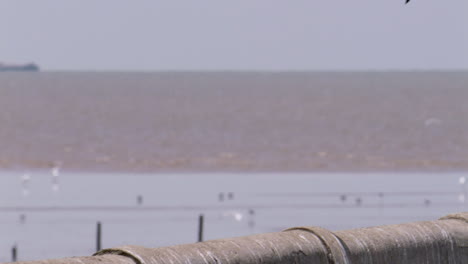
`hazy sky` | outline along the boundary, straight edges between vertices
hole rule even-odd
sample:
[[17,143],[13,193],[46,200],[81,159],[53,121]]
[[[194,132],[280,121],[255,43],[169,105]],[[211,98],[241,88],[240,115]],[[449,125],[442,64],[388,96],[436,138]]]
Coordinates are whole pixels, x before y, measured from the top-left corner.
[[403,0],[348,0],[334,1],[302,0],[195,0],[169,0],[165,1],[151,0],[0,0],[0,61],[18,63],[34,61],[47,70],[365,70],[410,69],[468,69],[468,0],[413,0],[406,6]]

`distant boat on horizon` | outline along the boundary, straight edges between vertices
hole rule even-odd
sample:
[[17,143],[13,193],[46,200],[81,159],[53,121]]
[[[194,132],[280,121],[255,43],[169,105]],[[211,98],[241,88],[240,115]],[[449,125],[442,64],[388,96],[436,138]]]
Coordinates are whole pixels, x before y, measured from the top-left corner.
[[38,65],[34,63],[20,64],[5,64],[0,62],[0,72],[13,71],[18,71],[25,72],[23,71],[31,72],[35,72],[40,71],[40,69]]

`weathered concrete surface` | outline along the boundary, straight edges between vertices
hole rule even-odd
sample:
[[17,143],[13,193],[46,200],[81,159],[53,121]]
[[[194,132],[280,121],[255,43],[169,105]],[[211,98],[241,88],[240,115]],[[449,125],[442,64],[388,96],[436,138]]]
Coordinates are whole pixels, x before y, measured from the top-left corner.
[[327,251],[323,243],[318,237],[311,233],[298,230],[287,232],[273,233],[229,239],[216,240],[200,243],[176,246],[172,247],[151,249],[133,246],[104,250],[97,253],[97,255],[118,254],[132,255],[140,264],[179,263],[201,264],[208,263],[266,263],[264,264],[282,263],[286,264],[293,263],[328,263]]
[[446,216],[436,221],[421,222],[341,231],[334,233],[325,229],[316,227],[301,227],[288,229],[283,232],[263,234],[245,237],[208,241],[206,242],[154,249],[135,246],[127,246],[102,250],[93,257],[75,258],[29,262],[23,262],[30,264],[92,264],[97,263],[106,264],[110,263],[123,264],[222,264],[280,264],[285,263],[306,264],[377,264],[381,263],[402,264],[457,264],[468,263],[468,212]]
[[387,226],[359,229],[336,232],[336,236],[340,238],[345,248],[348,259],[351,263],[367,264],[376,263],[462,263],[468,263],[468,242],[468,213],[448,216],[439,221],[411,223],[391,226]]
[[104,264],[135,264],[135,261],[130,257],[118,255],[113,255],[109,254],[104,256],[82,257],[76,257],[59,259],[43,260],[39,261],[23,262],[14,262],[17,264],[27,263],[30,264],[97,264],[95,263]]

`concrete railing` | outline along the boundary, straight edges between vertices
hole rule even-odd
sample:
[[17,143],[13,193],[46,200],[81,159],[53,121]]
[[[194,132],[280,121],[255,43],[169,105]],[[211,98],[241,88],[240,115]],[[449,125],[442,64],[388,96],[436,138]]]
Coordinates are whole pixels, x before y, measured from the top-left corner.
[[216,240],[198,243],[161,248],[147,248],[136,246],[127,246],[102,250],[91,257],[81,257],[39,261],[23,262],[25,264],[161,264],[266,264],[298,263],[319,264],[331,263],[356,264],[377,264],[382,263],[397,264],[468,263],[468,213],[461,213],[446,216],[436,221],[419,222],[396,225],[384,226],[333,232],[317,227],[301,227],[288,229],[282,232],[262,234],[236,238]]

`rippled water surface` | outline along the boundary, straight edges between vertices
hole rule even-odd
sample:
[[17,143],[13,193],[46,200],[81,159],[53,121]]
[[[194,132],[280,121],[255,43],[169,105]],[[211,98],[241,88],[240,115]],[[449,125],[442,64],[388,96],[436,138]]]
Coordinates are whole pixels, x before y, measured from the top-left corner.
[[79,170],[160,172],[173,171],[276,171],[449,170],[468,170],[468,74],[461,72],[415,72],[411,73],[4,73],[0,74],[0,168],[49,168],[52,163],[59,163],[68,168]]

